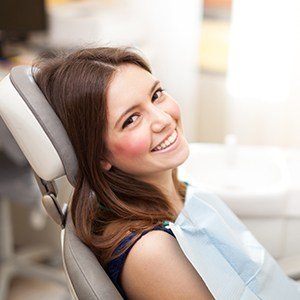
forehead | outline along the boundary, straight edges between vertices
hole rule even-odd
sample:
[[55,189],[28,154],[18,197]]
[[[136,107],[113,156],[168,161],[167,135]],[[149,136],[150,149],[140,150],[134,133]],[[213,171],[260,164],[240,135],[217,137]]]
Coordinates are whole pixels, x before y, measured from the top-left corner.
[[108,88],[107,93],[107,97],[108,117],[109,121],[113,122],[117,121],[118,117],[128,108],[133,105],[138,103],[145,99],[148,95],[151,88],[156,79],[153,75],[142,68],[132,64],[128,64],[118,67]]

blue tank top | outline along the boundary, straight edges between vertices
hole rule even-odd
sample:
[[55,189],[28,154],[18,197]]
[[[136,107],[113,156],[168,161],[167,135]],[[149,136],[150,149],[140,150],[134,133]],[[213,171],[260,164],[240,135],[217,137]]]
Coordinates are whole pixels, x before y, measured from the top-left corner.
[[[107,274],[125,300],[127,299],[127,297],[121,285],[120,279],[120,275],[127,256],[134,245],[140,238],[148,232],[151,230],[145,230],[141,235],[135,242],[135,243],[128,248],[124,253],[115,259],[110,261],[107,265]],[[122,240],[116,249],[114,250],[113,254],[120,251],[121,248],[125,247],[126,244],[132,239],[135,234],[134,232],[133,232]],[[164,226],[168,224],[168,221],[165,221],[163,225],[154,227],[152,230],[161,230],[166,232],[173,236],[176,240],[176,238],[171,229],[165,228]],[[187,181],[183,181],[186,186],[190,185]]]
[[[107,273],[110,278],[122,296],[125,300],[127,299],[125,292],[121,286],[120,277],[121,272],[127,256],[128,256],[129,252],[137,241],[144,235],[151,230],[145,230],[141,235],[135,242],[135,243],[128,248],[123,254],[116,258],[110,261],[107,266]],[[114,252],[115,253],[119,251],[121,247],[122,248],[132,239],[135,234],[134,232],[133,232],[122,240]],[[162,230],[168,233],[176,238],[171,229],[166,228],[162,226],[157,226],[152,229],[153,230]]]

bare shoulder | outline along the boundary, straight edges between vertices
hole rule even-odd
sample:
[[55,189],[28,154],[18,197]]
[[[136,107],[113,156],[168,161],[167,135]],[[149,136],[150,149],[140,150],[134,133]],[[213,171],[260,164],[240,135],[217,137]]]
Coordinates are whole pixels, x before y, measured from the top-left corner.
[[158,230],[154,230],[149,232],[139,239],[132,248],[127,257],[121,275],[121,283],[124,290],[129,299],[178,299],[182,300],[187,299],[204,300],[213,298],[211,294],[202,279],[185,256],[174,237],[163,231]]

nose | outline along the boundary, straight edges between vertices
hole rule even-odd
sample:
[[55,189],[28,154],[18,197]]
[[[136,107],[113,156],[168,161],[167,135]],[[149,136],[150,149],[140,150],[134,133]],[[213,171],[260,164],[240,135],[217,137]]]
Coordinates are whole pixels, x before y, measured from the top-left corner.
[[166,128],[171,126],[173,121],[171,115],[164,111],[156,107],[155,106],[152,110],[151,115],[152,113],[152,119],[151,128],[153,132],[159,132],[163,131]]

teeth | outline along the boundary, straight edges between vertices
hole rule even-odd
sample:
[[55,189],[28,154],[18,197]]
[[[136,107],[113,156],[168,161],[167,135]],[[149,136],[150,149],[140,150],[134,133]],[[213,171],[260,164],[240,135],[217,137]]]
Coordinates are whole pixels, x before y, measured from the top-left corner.
[[158,146],[152,150],[154,151],[161,150],[169,146],[175,141],[177,136],[177,132],[175,130],[174,133]]
[[177,135],[175,131],[168,139],[168,142],[169,140],[171,144],[172,143],[175,141]]

